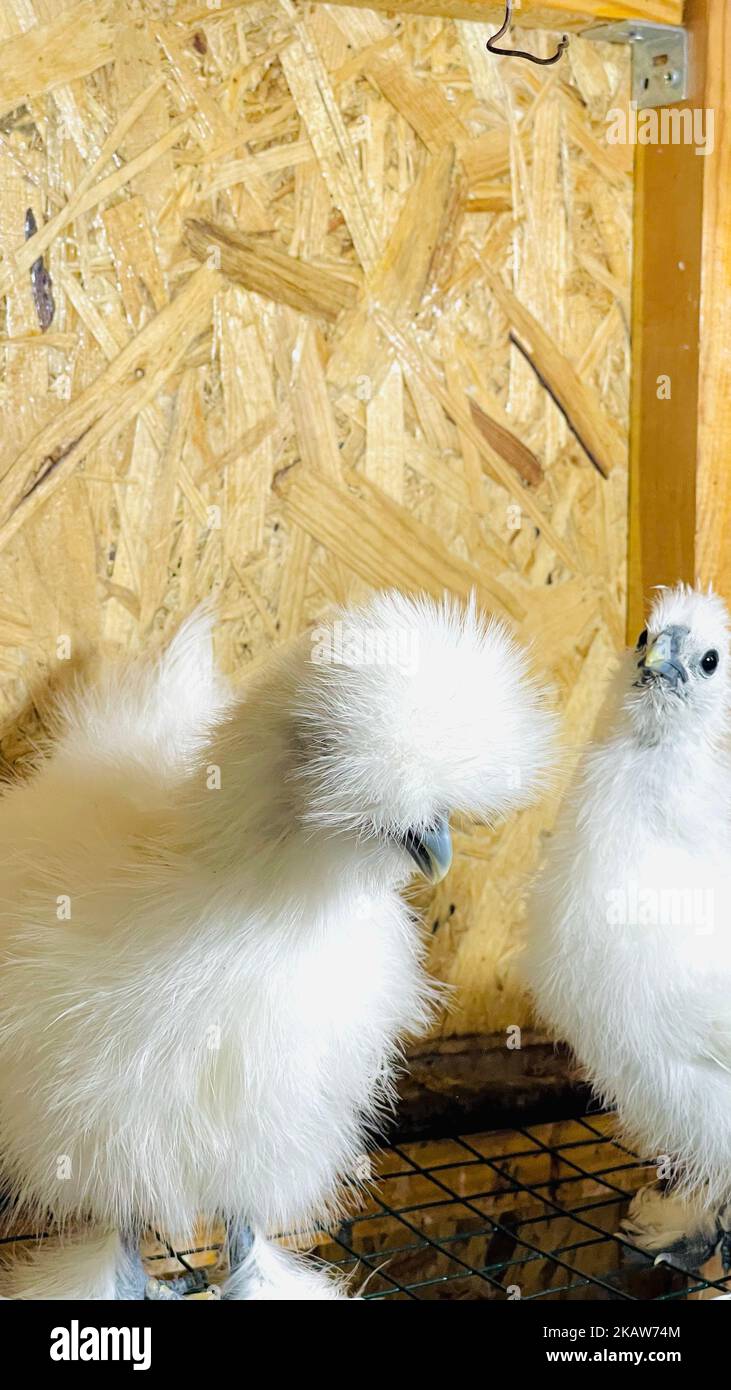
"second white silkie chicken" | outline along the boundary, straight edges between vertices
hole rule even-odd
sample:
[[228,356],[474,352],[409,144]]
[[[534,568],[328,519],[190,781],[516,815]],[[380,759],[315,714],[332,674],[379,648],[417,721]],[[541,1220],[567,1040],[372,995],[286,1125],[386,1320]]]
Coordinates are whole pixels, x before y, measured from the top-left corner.
[[569,1042],[600,1098],[616,1107],[623,1132],[645,1157],[674,1174],[668,1196],[649,1188],[635,1201],[627,1230],[654,1253],[685,1247],[705,1256],[723,1235],[731,1185],[731,773],[728,744],[731,679],[728,612],[719,597],[680,586],[660,593],[635,649],[627,653],[606,706],[602,730],[585,757],[576,788],[565,807],[529,913],[529,937],[522,970],[535,995],[539,1014],[557,1036]]

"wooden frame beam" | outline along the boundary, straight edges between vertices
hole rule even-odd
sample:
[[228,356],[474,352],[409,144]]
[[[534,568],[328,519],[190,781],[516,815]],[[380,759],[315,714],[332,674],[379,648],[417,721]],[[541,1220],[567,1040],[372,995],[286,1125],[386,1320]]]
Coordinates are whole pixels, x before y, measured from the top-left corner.
[[690,34],[691,88],[688,101],[673,109],[692,112],[703,134],[707,152],[696,154],[697,141],[636,146],[635,216],[632,331],[633,351],[630,444],[630,508],[628,638],[635,641],[655,585],[682,581],[710,583],[731,602],[731,468],[731,146],[731,12],[726,0],[687,0],[686,19]]
[[731,13],[725,0],[714,0],[705,24],[708,54],[704,101],[715,116],[715,149],[704,163],[704,181],[700,326],[699,399],[695,536],[697,577],[704,585],[710,583],[731,603],[731,271],[731,93]]
[[533,1030],[523,1029],[520,1049],[511,1050],[506,1047],[505,1033],[428,1039],[411,1047],[407,1053],[408,1068],[399,1084],[399,1101],[389,1142],[399,1142],[536,1123],[584,1115],[591,1102],[590,1089],[573,1074],[566,1047]]
[[[514,23],[516,27],[574,31],[584,29],[593,23],[634,19],[670,24],[681,24],[684,0],[514,0]],[[331,0],[332,3],[368,8],[376,11],[439,16],[454,19],[500,24],[505,14],[504,0]]]

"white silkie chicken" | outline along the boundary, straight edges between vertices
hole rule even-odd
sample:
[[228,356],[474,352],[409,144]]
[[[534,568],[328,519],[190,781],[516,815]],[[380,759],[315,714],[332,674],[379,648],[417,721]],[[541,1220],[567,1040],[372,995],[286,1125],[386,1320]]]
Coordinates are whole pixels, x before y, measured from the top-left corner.
[[552,723],[519,649],[504,628],[458,608],[390,593],[336,618],[273,659],[240,700],[231,698],[214,671],[208,621],[198,617],[185,625],[161,659],[117,671],[69,701],[56,747],[27,783],[15,786],[0,801],[0,1175],[17,1211],[58,1233],[0,1271],[0,1293],[13,1297],[97,1298],[142,1296],[136,1239],[145,1227],[186,1235],[199,1217],[254,1230],[254,1240],[224,1286],[224,1296],[248,1299],[322,1299],[343,1296],[328,1275],[268,1241],[268,1234],[327,1220],[392,1096],[400,1040],[428,1024],[436,992],[423,970],[419,928],[400,896],[415,863],[435,880],[447,871],[450,855],[448,815],[454,809],[488,819],[526,803],[539,785],[549,757]]
[[671,1173],[667,1196],[649,1187],[635,1200],[626,1229],[646,1250],[668,1253],[681,1264],[698,1266],[723,1236],[731,1190],[731,770],[728,739],[731,680],[728,612],[718,596],[681,587],[659,593],[636,647],[623,662],[605,711],[604,729],[586,755],[575,792],[567,802],[529,912],[529,939],[523,967],[541,1015],[556,1034],[570,1043],[599,1096],[617,1107],[622,1129],[641,1154],[656,1161],[660,1177]]

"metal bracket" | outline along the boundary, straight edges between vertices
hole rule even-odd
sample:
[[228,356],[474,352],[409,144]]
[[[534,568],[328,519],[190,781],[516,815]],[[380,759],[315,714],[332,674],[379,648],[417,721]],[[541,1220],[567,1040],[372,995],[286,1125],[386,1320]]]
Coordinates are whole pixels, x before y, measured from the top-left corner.
[[645,21],[622,21],[594,26],[582,32],[582,37],[610,43],[630,43],[632,56],[631,93],[633,104],[639,108],[666,106],[685,99],[688,92],[688,31],[681,26],[660,25]]

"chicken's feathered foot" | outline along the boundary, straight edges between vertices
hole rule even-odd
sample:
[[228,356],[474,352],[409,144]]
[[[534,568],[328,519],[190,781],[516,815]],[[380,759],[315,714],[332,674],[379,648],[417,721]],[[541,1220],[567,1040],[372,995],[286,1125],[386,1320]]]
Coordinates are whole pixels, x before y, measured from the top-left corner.
[[51,1300],[141,1300],[144,1296],[146,1277],[136,1245],[123,1239],[118,1232],[95,1227],[68,1237],[50,1237],[19,1253],[13,1261],[0,1267],[0,1296],[10,1299]]
[[731,1203],[720,1209],[705,1209],[698,1201],[694,1202],[673,1192],[668,1193],[654,1184],[641,1189],[635,1196],[621,1227],[623,1235],[647,1253],[653,1255],[657,1264],[664,1261],[695,1274],[717,1253],[720,1257],[725,1275],[731,1270]]
[[250,1254],[255,1238],[253,1229],[250,1225],[239,1222],[231,1222],[228,1226],[228,1247],[230,1272],[233,1274],[245,1261]]
[[[0,1265],[0,1297],[8,1299],[97,1301],[104,1300],[178,1299],[205,1289],[206,1278],[197,1270],[169,1282],[147,1277],[136,1242],[125,1240],[118,1232],[94,1228],[66,1237],[49,1237],[18,1253],[14,1259]],[[342,1283],[297,1254],[273,1244],[247,1227],[235,1228],[231,1238],[232,1268],[220,1291],[225,1299],[248,1301],[303,1301],[347,1299]]]
[[349,1299],[341,1282],[296,1253],[275,1244],[246,1227],[232,1228],[230,1233],[231,1271],[222,1287],[223,1299],[249,1301],[327,1301]]

